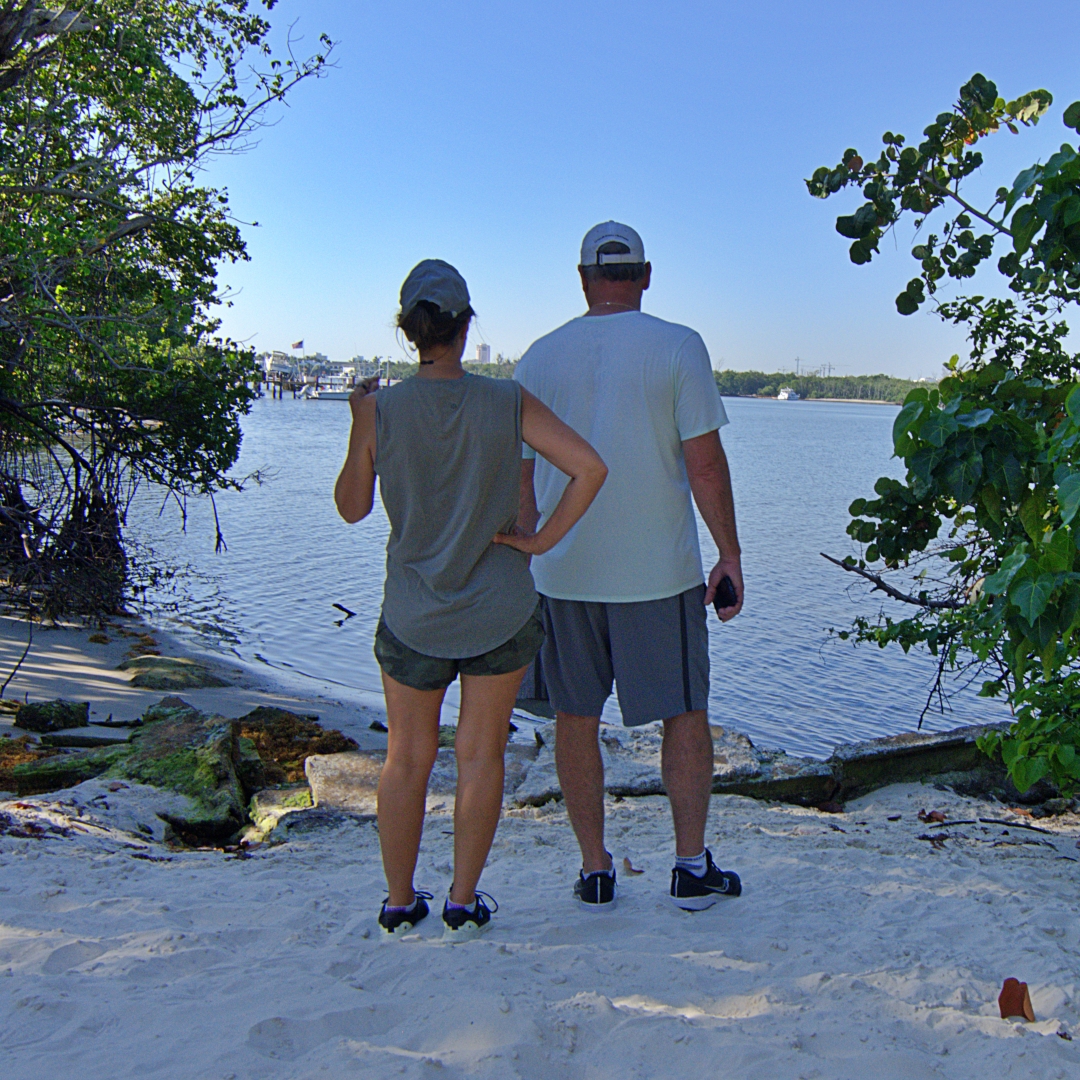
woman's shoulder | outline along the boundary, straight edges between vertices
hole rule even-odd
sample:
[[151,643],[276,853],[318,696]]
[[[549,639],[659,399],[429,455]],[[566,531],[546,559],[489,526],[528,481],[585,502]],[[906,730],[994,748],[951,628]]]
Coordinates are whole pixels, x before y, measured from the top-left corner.
[[520,385],[515,380],[506,378],[498,378],[470,373],[467,377],[470,381],[470,386],[475,387],[475,392],[499,400],[503,399],[516,402],[520,397]]

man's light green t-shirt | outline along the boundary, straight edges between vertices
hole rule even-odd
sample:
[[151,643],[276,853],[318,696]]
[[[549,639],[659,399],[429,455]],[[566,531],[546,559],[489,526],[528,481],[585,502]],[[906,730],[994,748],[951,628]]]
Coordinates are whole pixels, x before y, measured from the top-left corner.
[[[514,377],[597,450],[609,469],[608,479],[585,515],[556,547],[531,561],[538,592],[559,599],[610,602],[646,601],[676,595],[703,582],[700,550],[681,442],[720,428],[728,422],[704,342],[694,330],[637,311],[575,319],[535,342],[519,361]],[[536,458],[534,485],[542,520],[552,513],[569,478],[541,457]]]

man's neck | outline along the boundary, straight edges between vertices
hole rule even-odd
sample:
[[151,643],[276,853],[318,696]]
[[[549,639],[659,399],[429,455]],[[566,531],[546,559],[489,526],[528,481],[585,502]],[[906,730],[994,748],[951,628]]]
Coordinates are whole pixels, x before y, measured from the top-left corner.
[[588,316],[599,316],[623,313],[631,311],[640,311],[640,297],[636,303],[623,301],[605,300],[592,302],[586,314]]

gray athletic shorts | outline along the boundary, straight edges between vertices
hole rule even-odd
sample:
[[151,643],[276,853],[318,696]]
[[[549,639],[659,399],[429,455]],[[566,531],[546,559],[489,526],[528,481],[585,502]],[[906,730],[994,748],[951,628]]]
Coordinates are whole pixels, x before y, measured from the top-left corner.
[[523,681],[517,705],[526,711],[549,716],[558,711],[583,716],[599,716],[615,684],[624,726],[636,726],[707,708],[709,689],[708,636],[703,584],[675,596],[651,601],[612,603],[564,600],[541,597],[545,640]]

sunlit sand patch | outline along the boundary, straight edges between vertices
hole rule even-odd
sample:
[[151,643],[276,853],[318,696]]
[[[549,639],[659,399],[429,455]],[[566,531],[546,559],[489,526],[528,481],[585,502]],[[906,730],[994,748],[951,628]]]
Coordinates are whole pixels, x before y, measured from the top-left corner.
[[747,1019],[773,1011],[773,1006],[765,993],[747,995],[736,995],[717,1000],[706,1009],[692,1004],[671,1005],[640,995],[612,998],[612,1005],[621,1010],[692,1019]]
[[438,1054],[416,1052],[402,1047],[390,1045],[376,1045],[363,1040],[347,1039],[344,1044],[344,1048],[355,1055],[385,1055],[413,1061],[423,1065],[427,1065],[442,1069],[446,1063]]
[[727,956],[723,951],[698,952],[689,951],[672,954],[673,959],[684,960],[695,964],[717,970],[757,971],[767,969],[770,965],[766,963],[745,961]]

